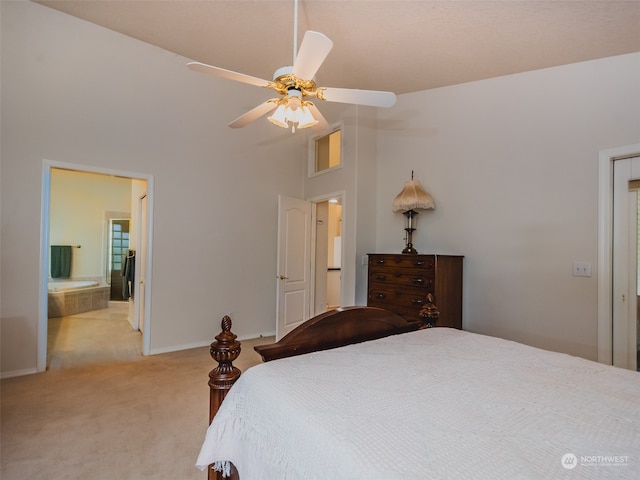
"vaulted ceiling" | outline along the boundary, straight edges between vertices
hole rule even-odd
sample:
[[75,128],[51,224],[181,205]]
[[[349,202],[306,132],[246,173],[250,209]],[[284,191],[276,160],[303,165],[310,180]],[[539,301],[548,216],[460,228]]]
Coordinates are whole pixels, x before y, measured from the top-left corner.
[[[640,51],[640,1],[594,0],[471,0],[380,0],[300,0],[298,11],[298,46],[306,29],[325,33],[333,41],[334,47],[317,74],[317,82],[324,86],[393,91],[398,94],[423,90],[537,69]],[[295,0],[42,0],[36,2],[194,60],[270,80],[276,68],[292,64]]]

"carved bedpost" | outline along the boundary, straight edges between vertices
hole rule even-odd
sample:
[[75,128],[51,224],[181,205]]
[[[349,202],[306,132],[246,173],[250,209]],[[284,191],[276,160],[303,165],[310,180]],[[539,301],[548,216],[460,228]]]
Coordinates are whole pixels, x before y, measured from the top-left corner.
[[232,323],[229,316],[224,316],[221,322],[222,332],[215,337],[215,341],[210,345],[210,351],[211,357],[219,364],[209,374],[210,400],[210,409],[209,424],[212,421],[227,393],[231,387],[239,377],[242,372],[231,363],[239,356],[241,350],[241,346],[240,342],[236,341],[236,335],[231,332]]
[[[232,362],[237,359],[241,351],[241,343],[236,340],[237,336],[231,332],[232,321],[229,316],[224,316],[221,322],[222,332],[215,337],[215,341],[210,346],[210,351],[211,357],[219,364],[209,374],[210,400],[209,423],[210,424],[227,394],[230,389],[240,376],[241,372],[237,367],[233,366]],[[221,478],[220,473],[215,471],[210,466],[208,476],[209,480]]]

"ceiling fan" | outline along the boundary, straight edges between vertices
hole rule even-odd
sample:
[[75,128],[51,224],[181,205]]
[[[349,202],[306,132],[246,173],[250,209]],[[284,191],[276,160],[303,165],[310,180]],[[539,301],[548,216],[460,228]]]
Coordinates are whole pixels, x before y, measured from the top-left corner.
[[280,96],[266,101],[247,112],[230,123],[230,128],[241,128],[275,109],[274,113],[267,119],[282,128],[291,128],[293,133],[297,129],[312,127],[327,131],[329,125],[315,104],[307,99],[312,98],[326,101],[380,107],[389,107],[395,104],[396,97],[393,92],[326,87],[317,87],[314,78],[316,73],[333,47],[333,42],[323,34],[315,31],[306,31],[299,50],[296,53],[297,29],[297,16],[298,0],[295,0],[294,11],[294,36],[293,65],[282,67],[276,70],[273,76],[273,82],[229,70],[197,62],[187,63],[189,69],[215,76],[275,90]]

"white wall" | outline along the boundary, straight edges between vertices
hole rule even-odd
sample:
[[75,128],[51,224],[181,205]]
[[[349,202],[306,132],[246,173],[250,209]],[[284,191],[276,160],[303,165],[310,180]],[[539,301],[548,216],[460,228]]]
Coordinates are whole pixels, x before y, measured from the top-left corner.
[[[403,245],[403,216],[391,212],[391,203],[412,170],[436,201],[436,210],[420,213],[414,243],[419,252],[464,254],[464,329],[500,336],[597,360],[597,231],[598,152],[603,149],[638,143],[640,136],[640,54],[632,54],[400,96],[392,111],[381,110],[378,149],[378,188],[377,249],[382,252],[400,252]],[[572,262],[578,260],[592,263],[592,278],[571,277]],[[400,121],[403,131],[385,130],[385,125],[397,126]]]
[[229,129],[225,124],[269,97],[269,93],[254,87],[197,74],[186,69],[187,59],[31,2],[0,2],[2,62],[1,212],[2,232],[1,367],[4,375],[33,372],[37,357],[40,231],[43,159],[154,176],[154,218],[150,341],[152,353],[209,343],[218,332],[221,317],[233,311],[235,333],[244,338],[275,330],[275,270],[277,194],[302,197],[306,152],[305,134],[276,129],[268,122],[258,122],[240,130]]

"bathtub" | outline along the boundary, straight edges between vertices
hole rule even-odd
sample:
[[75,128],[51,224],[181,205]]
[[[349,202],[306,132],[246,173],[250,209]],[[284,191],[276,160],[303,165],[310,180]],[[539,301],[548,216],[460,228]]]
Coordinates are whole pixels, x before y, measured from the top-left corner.
[[48,318],[52,318],[77,314],[100,309],[108,308],[108,304],[110,297],[110,286],[106,285],[102,285],[95,281],[62,280],[58,281],[49,281],[48,288]]
[[92,281],[67,281],[61,280],[59,281],[52,281],[48,283],[48,291],[53,292],[66,291],[76,289],[80,289],[94,287],[98,286],[98,282]]

